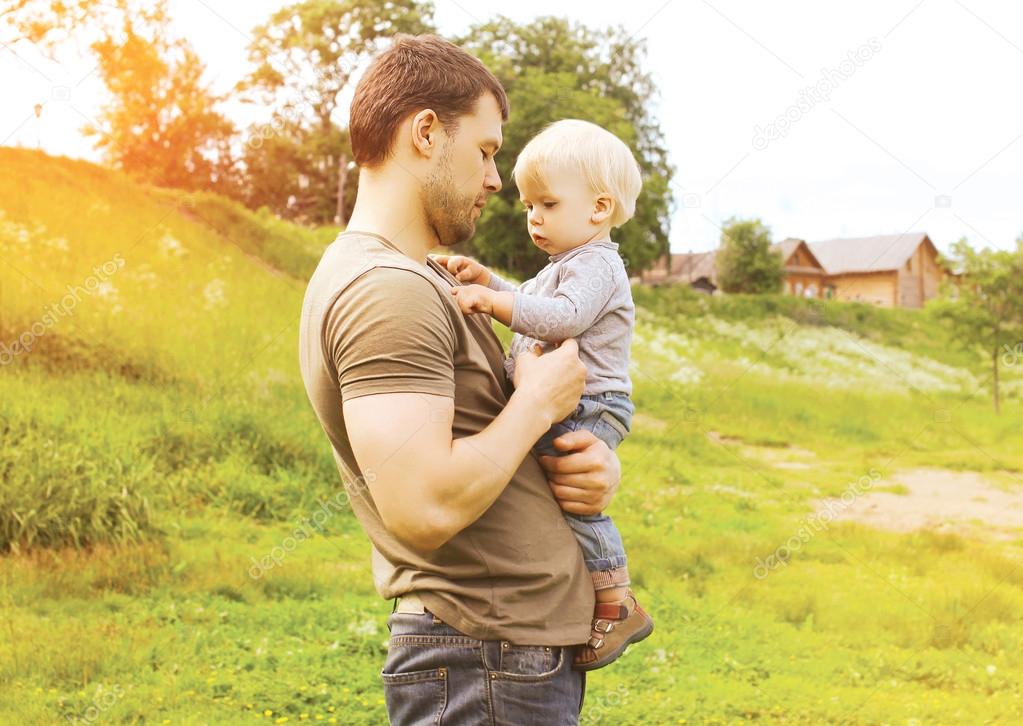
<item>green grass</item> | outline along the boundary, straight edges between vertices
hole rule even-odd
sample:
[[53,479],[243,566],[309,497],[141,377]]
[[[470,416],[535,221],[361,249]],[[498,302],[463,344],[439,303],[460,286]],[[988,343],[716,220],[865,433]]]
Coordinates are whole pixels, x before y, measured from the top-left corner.
[[[385,721],[380,680],[390,606],[373,591],[369,545],[349,510],[336,511],[312,537],[298,537],[305,520],[342,491],[329,448],[300,388],[295,351],[303,278],[335,230],[306,231],[217,199],[146,188],[89,164],[0,148],[0,254],[0,342],[11,343],[72,285],[117,253],[126,261],[100,293],[87,295],[0,373],[0,670],[0,723],[180,723],[325,722],[374,725]],[[1023,458],[1019,372],[1007,370],[1010,397],[1001,418],[992,416],[981,366],[924,313],[778,298],[704,298],[676,289],[636,289],[640,320],[635,346],[636,426],[620,450],[625,479],[611,510],[625,537],[637,593],[658,623],[654,635],[612,667],[589,677],[584,723],[663,724],[802,724],[1011,723],[1023,720],[1023,541],[1007,544],[927,532],[899,535],[852,524],[833,524],[788,550],[778,567],[759,579],[754,568],[804,529],[818,499],[840,495],[861,478],[924,465],[987,472],[1004,487],[1018,487]],[[282,556],[270,570],[253,570],[253,564],[274,551]]]

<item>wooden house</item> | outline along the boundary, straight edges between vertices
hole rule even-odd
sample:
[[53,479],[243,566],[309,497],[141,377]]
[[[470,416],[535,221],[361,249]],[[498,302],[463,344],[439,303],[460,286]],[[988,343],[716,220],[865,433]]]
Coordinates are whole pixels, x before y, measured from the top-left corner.
[[[952,274],[939,264],[937,248],[924,232],[859,238],[839,239],[808,243],[802,239],[788,238],[772,246],[782,257],[785,293],[807,297],[867,302],[888,307],[918,308],[937,295],[942,280]],[[716,264],[717,250],[708,252],[673,254],[660,258],[653,268],[644,272],[639,280],[652,284],[684,283],[704,292],[713,293],[718,287]]]
[[[670,254],[670,259],[663,255],[651,269],[643,273],[640,281],[651,284],[685,283],[702,292],[713,293],[718,290],[718,282],[716,264],[717,250],[707,252]],[[822,296],[825,272],[805,242],[797,239],[787,239],[771,247],[781,255],[784,273],[784,291],[792,294],[813,297]]]
[[827,271],[825,282],[825,297],[848,301],[863,301],[887,307],[919,308],[937,295],[941,283],[950,273],[939,262],[937,249],[926,233],[907,233],[900,235],[887,235],[861,238],[839,239],[808,243],[809,248]]
[[696,253],[674,253],[660,257],[653,267],[643,272],[640,279],[643,283],[656,284],[672,284],[685,283],[699,291],[711,294],[717,290],[716,251]]
[[789,294],[806,297],[819,298],[824,297],[825,289],[826,271],[805,241],[793,238],[789,238],[773,245],[773,249],[781,254],[784,277],[784,291]]

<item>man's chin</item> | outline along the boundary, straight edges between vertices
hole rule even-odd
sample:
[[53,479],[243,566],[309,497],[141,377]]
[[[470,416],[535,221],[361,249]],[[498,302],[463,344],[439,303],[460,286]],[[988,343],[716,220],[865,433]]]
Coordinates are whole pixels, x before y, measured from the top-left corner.
[[465,242],[471,239],[476,230],[475,221],[470,221],[467,227],[451,230],[449,235],[444,238],[439,239],[440,246],[449,247]]

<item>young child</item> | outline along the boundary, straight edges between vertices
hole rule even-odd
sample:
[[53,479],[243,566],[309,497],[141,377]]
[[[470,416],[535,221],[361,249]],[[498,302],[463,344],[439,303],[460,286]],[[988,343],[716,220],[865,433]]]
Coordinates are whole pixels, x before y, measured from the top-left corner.
[[[580,429],[590,430],[614,450],[629,431],[634,410],[628,371],[634,312],[628,273],[609,232],[632,218],[641,185],[640,170],[629,148],[619,138],[595,124],[578,120],[562,120],[550,125],[527,144],[518,158],[513,173],[527,216],[528,231],[534,244],[549,255],[549,264],[518,288],[466,257],[446,257],[447,268],[465,285],[451,289],[463,313],[488,313],[515,332],[505,367],[510,378],[513,374],[516,355],[538,344],[546,351],[568,338],[577,339],[580,358],[588,370],[584,394],[574,414],[553,426],[534,447],[538,454],[559,455],[551,442],[560,435]],[[615,661],[629,644],[646,638],[653,630],[652,619],[640,608],[631,590],[623,543],[616,527],[609,516],[565,514],[576,535],[593,579],[596,601],[591,637],[575,659],[574,668],[591,671]]]

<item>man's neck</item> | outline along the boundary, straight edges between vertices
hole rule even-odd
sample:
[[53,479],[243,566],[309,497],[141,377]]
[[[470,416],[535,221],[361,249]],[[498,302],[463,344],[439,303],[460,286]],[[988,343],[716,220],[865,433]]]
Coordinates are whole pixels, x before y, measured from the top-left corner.
[[404,254],[422,265],[426,263],[427,253],[438,244],[436,234],[427,223],[417,191],[418,187],[398,178],[389,178],[363,169],[360,180],[356,203],[347,226],[349,230],[376,234],[388,240]]

